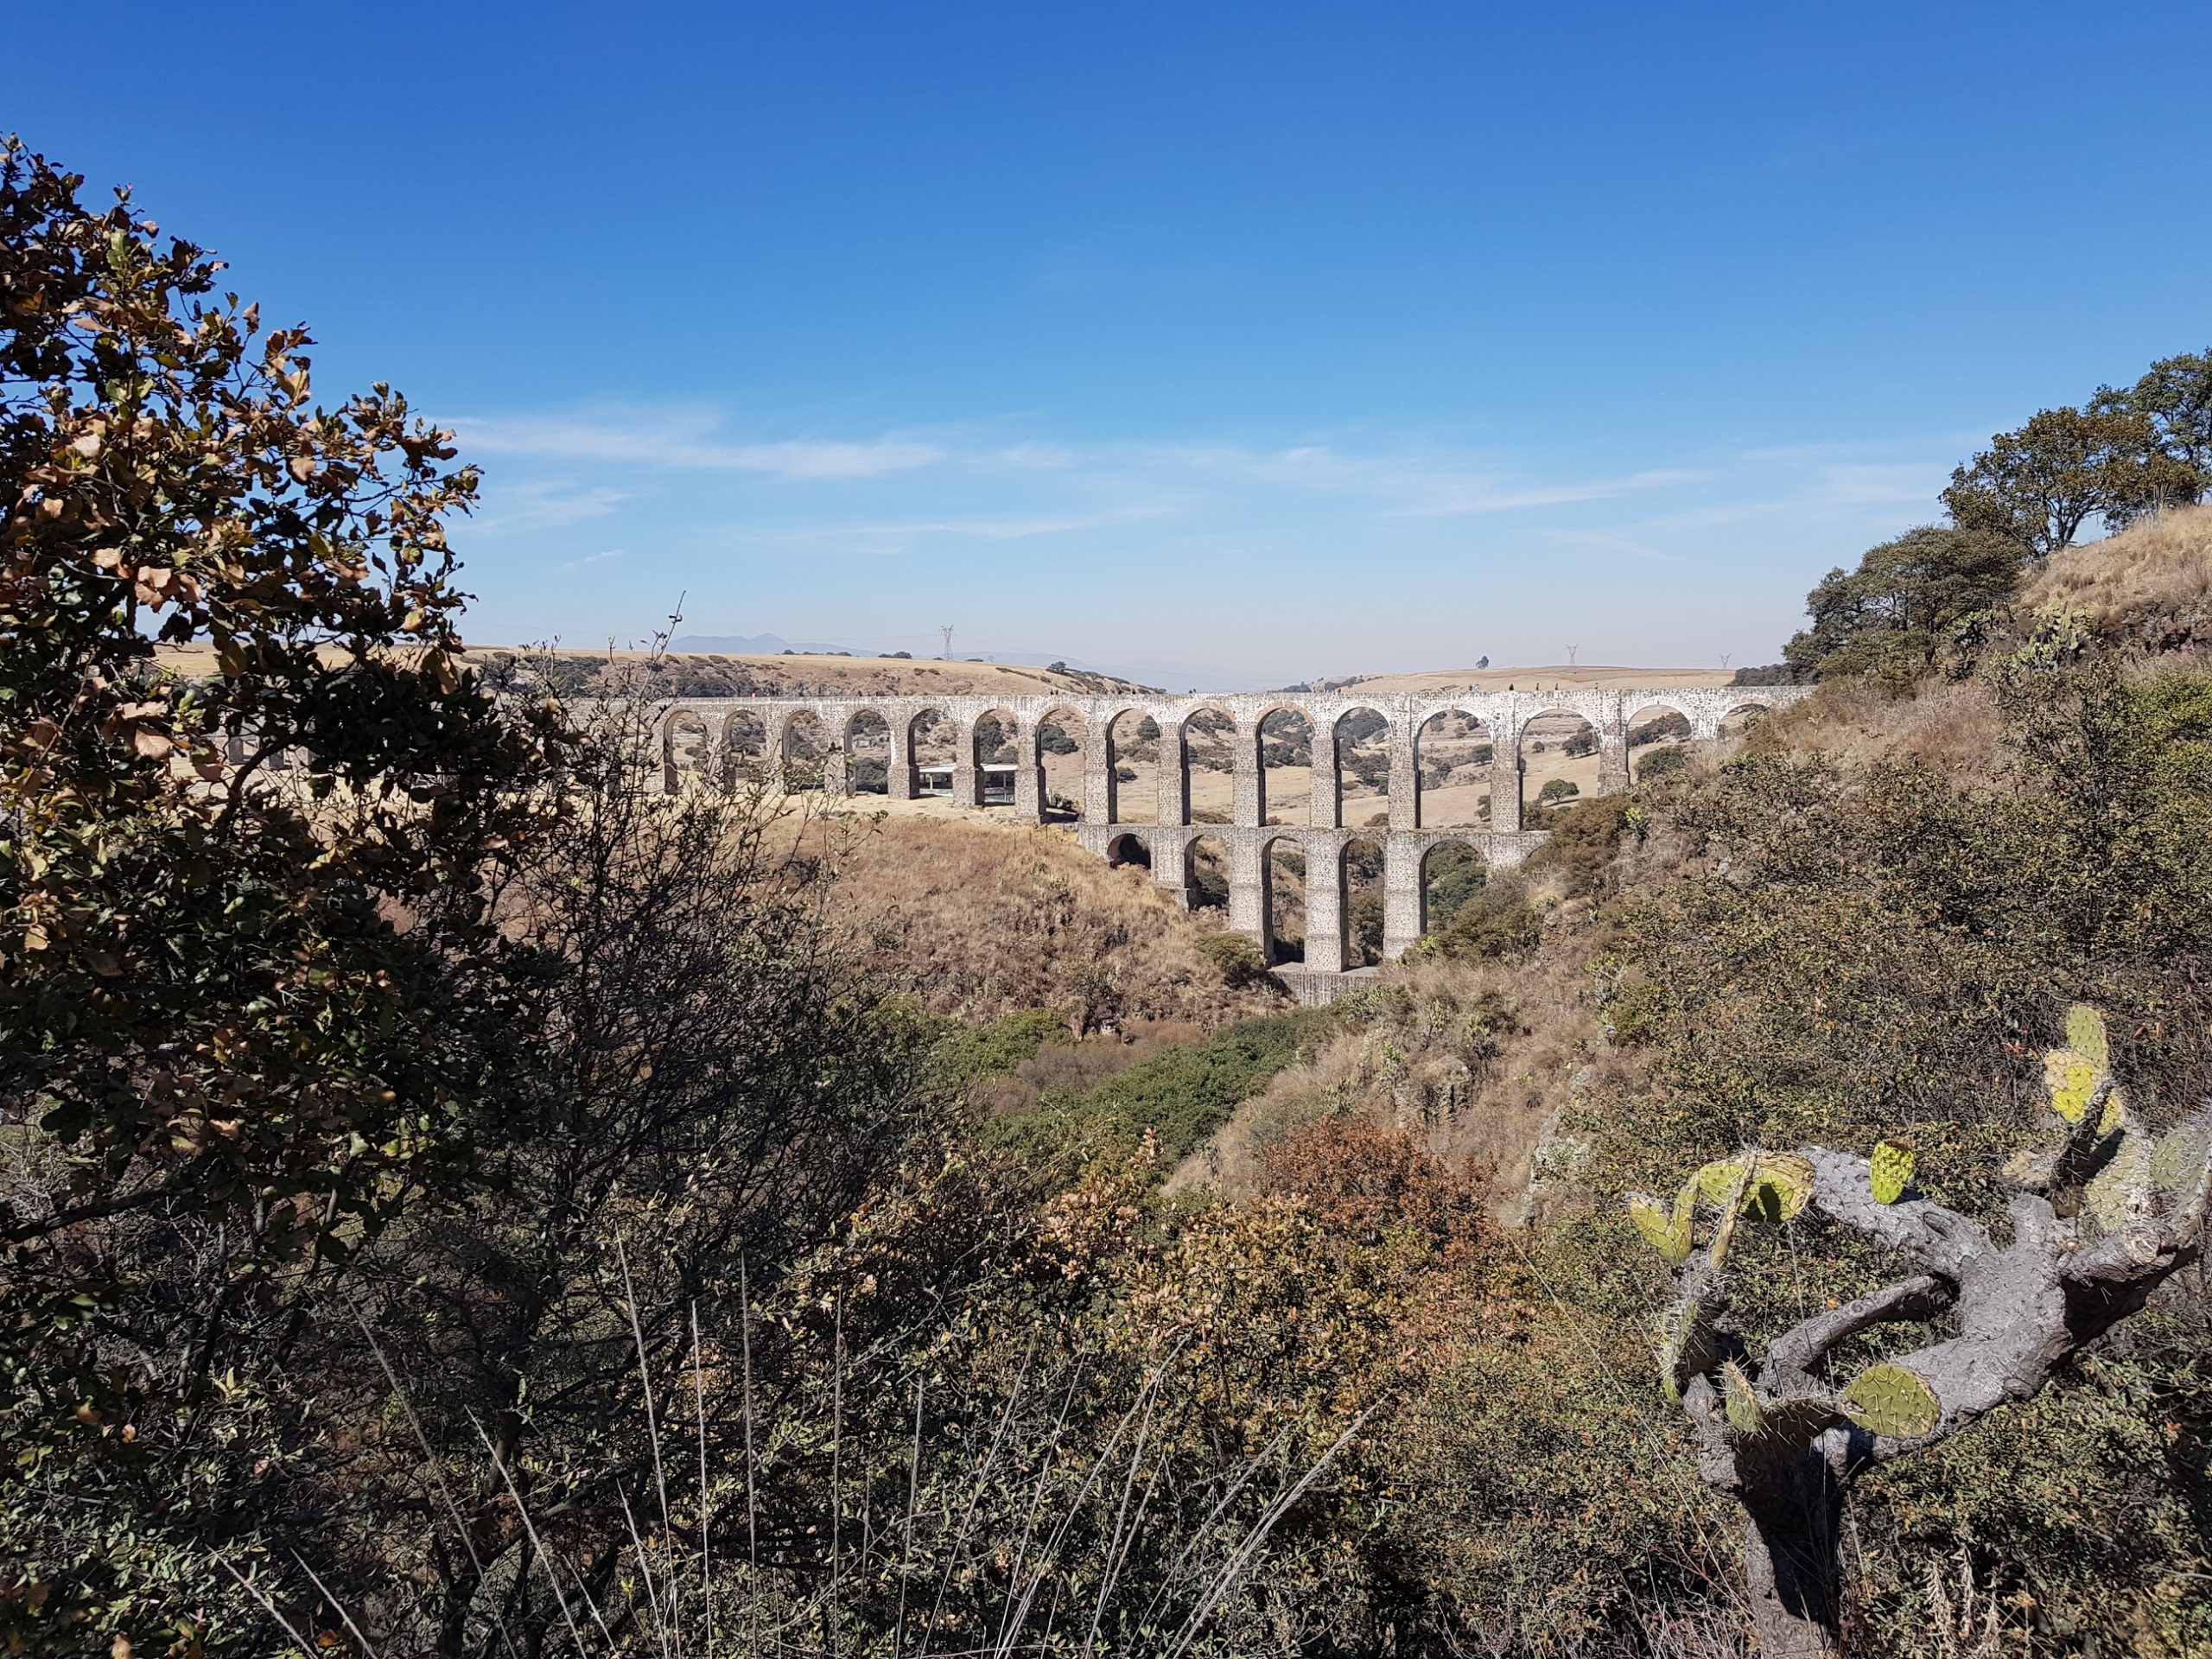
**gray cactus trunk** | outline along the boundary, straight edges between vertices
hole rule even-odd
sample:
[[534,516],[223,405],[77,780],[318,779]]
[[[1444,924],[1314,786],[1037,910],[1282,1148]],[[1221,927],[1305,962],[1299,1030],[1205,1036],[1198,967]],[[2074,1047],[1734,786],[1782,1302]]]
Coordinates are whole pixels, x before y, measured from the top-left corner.
[[1761,1659],[1827,1659],[1836,1653],[1841,1591],[1839,1541],[1844,1492],[1825,1459],[1815,1452],[1777,1462],[1738,1495],[1750,1517],[1745,1538],[1744,1571]]

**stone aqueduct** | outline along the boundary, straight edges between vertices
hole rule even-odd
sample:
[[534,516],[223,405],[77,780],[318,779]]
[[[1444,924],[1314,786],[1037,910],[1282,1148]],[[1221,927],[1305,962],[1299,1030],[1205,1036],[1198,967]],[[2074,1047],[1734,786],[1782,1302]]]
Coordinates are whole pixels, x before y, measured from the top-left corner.
[[[888,796],[905,800],[919,793],[915,729],[926,715],[950,722],[955,731],[952,799],[962,805],[982,804],[983,764],[978,754],[978,724],[989,715],[1011,733],[1015,760],[1014,817],[1041,823],[1047,815],[1042,729],[1055,725],[1081,746],[1084,779],[1076,835],[1085,849],[1121,862],[1134,842],[1148,856],[1153,880],[1179,903],[1189,905],[1192,847],[1202,837],[1213,836],[1229,854],[1229,926],[1274,952],[1269,933],[1269,852],[1278,841],[1296,846],[1310,870],[1335,870],[1337,880],[1307,880],[1306,960],[1281,973],[1305,1001],[1325,1001],[1347,985],[1343,923],[1344,849],[1353,841],[1380,842],[1383,853],[1384,958],[1395,959],[1424,932],[1424,864],[1433,848],[1450,842],[1469,846],[1493,869],[1517,865],[1546,836],[1523,828],[1522,735],[1530,721],[1548,715],[1579,715],[1596,731],[1600,792],[1627,787],[1630,716],[1656,710],[1680,714],[1695,741],[1712,742],[1732,714],[1770,711],[1808,695],[1802,688],[1770,686],[1441,693],[1373,697],[1332,694],[986,697],[887,696],[683,699],[661,714],[659,760],[664,789],[678,787],[677,734],[702,734],[710,764],[729,763],[741,720],[760,721],[767,786],[780,790],[796,721],[810,715],[828,740],[822,787],[835,796],[852,793],[849,759],[858,721],[874,715],[889,732]],[[1489,828],[1427,828],[1421,822],[1418,735],[1433,717],[1454,713],[1480,722],[1492,747]],[[1388,721],[1388,828],[1346,825],[1340,724],[1368,710]],[[1281,710],[1305,717],[1313,753],[1309,823],[1269,823],[1262,724]],[[1232,805],[1228,823],[1192,819],[1187,728],[1204,712],[1231,722]],[[1124,822],[1113,731],[1122,715],[1148,716],[1159,728],[1156,807],[1151,822]]]

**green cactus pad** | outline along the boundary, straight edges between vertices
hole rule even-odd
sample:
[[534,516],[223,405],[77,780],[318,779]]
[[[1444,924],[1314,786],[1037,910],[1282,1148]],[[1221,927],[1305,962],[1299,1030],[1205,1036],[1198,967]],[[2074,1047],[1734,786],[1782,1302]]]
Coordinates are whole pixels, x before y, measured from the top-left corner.
[[1688,1381],[1711,1369],[1717,1357],[1713,1321],[1695,1298],[1684,1298],[1662,1315],[1657,1355],[1664,1394],[1670,1402],[1678,1402]]
[[2204,1174],[2208,1161],[2212,1161],[2212,1124],[2201,1118],[2186,1122],[2159,1139],[2152,1151],[2149,1172],[2155,1192],[2167,1197],[2193,1192]]
[[1688,1259],[1692,1247],[1692,1211],[1690,1204],[1679,1199],[1671,1212],[1650,1195],[1637,1192],[1627,1196],[1627,1206],[1637,1230],[1669,1266],[1677,1266]]
[[[1743,1213],[1768,1220],[1789,1219],[1799,1214],[1811,1199],[1816,1181],[1811,1164],[1793,1154],[1764,1153],[1755,1154],[1752,1173],[1744,1188]],[[1726,1206],[1744,1173],[1745,1160],[1741,1157],[1707,1163],[1692,1177],[1692,1184],[1715,1206]]]
[[2069,1125],[2080,1123],[2101,1079],[2101,1068],[2086,1056],[2070,1048],[2049,1051],[2044,1057],[2045,1082],[2052,1110]]
[[2106,1023],[2101,1013],[2091,1005],[2078,1003],[2069,1007],[2067,1017],[2067,1040],[2069,1047],[2087,1059],[2099,1072],[2108,1069],[2110,1061]]
[[2131,1131],[2103,1169],[2085,1185],[2082,1204],[2104,1231],[2116,1231],[2151,1213],[2152,1208],[2154,1148],[2145,1138]]
[[1897,1203],[1911,1181],[1916,1161],[1916,1151],[1910,1142],[1899,1140],[1885,1140],[1876,1144],[1870,1163],[1871,1190],[1875,1201],[1885,1205]]
[[1735,1361],[1726,1362],[1721,1368],[1725,1408],[1729,1425],[1740,1434],[1758,1434],[1764,1427],[1764,1414],[1750,1379]]
[[1897,1365],[1881,1363],[1860,1373],[1843,1389],[1840,1403],[1854,1421],[1878,1436],[1910,1440],[1932,1432],[1941,1420],[1941,1403],[1933,1389],[1916,1373]]

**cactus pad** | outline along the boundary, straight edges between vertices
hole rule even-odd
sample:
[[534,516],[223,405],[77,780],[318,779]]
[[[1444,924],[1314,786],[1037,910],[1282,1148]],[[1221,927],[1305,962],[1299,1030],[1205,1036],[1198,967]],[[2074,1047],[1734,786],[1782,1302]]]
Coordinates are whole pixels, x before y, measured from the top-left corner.
[[1886,1205],[1898,1202],[1912,1179],[1916,1161],[1916,1150],[1910,1141],[1886,1139],[1876,1144],[1870,1163],[1871,1191],[1876,1202]]
[[2101,1139],[2125,1127],[2128,1121],[2128,1114],[2122,1091],[2115,1083],[2109,1087],[2104,1109],[2100,1119],[2096,1133]]
[[1764,1414],[1760,1402],[1747,1376],[1734,1360],[1723,1363],[1721,1373],[1726,1414],[1730,1427],[1741,1434],[1756,1434],[1764,1427]]
[[2208,1161],[2212,1161],[2212,1124],[2201,1116],[2185,1122],[2159,1139],[2152,1151],[2149,1173],[2155,1191],[2168,1197],[2192,1192],[2204,1175]]
[[1657,1354],[1663,1390],[1669,1401],[1678,1403],[1690,1379],[1711,1369],[1718,1354],[1712,1317],[1695,1298],[1684,1298],[1662,1316]]
[[2129,1132],[2104,1168],[2087,1184],[2082,1195],[2083,1205],[2105,1231],[2116,1231],[2151,1213],[2153,1198],[2154,1147],[2143,1135]]
[[2110,1062],[2108,1042],[2105,1021],[2100,1012],[2091,1005],[2077,1003],[2069,1007],[2067,1018],[2067,1041],[2069,1048],[2088,1060],[2098,1071],[2108,1070]]
[[1869,1368],[1853,1379],[1841,1394],[1841,1405],[1854,1421],[1878,1436],[1910,1440],[1932,1432],[1941,1421],[1941,1403],[1933,1389],[1916,1374],[1898,1365],[1882,1363]]
[[[1761,1153],[1749,1155],[1753,1160],[1751,1175],[1744,1186],[1743,1212],[1766,1220],[1789,1219],[1799,1214],[1812,1198],[1816,1179],[1808,1161],[1790,1153]],[[1715,1206],[1726,1206],[1744,1174],[1745,1157],[1712,1161],[1701,1167],[1691,1179],[1695,1187]]]
[[1671,1212],[1649,1195],[1638,1192],[1628,1194],[1627,1205],[1637,1230],[1669,1266],[1677,1266],[1687,1260],[1692,1248],[1692,1204],[1679,1200]]
[[2045,1080],[2052,1110],[2069,1125],[2080,1123],[2101,1079],[2101,1068],[2085,1055],[2071,1048],[2050,1051],[2044,1056]]

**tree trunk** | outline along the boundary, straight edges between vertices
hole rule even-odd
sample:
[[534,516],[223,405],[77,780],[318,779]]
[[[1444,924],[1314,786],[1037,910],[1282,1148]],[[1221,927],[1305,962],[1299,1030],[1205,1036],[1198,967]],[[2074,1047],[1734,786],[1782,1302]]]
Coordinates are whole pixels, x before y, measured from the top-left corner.
[[1838,1539],[1842,1497],[1840,1484],[1818,1454],[1806,1452],[1771,1470],[1769,1478],[1741,1495],[1750,1517],[1745,1544],[1745,1572],[1760,1659],[1831,1659],[1837,1654],[1840,1586]]

